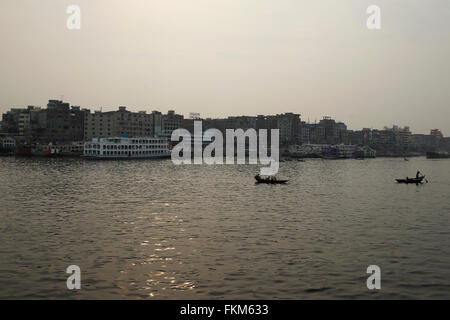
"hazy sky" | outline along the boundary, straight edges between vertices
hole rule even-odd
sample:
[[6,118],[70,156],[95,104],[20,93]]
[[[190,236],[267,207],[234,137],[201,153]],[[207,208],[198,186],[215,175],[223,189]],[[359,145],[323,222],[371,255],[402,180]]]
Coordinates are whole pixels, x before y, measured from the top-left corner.
[[[301,113],[304,120],[319,120],[324,114],[346,122],[351,130],[366,127],[379,128],[391,124],[410,125],[413,131],[425,133],[436,126],[450,137],[450,0],[161,0],[0,0],[0,111],[30,105],[44,106],[49,98],[63,98],[72,104],[93,109],[113,110],[124,104],[131,110],[175,110],[179,113],[199,112],[204,117],[222,117],[230,115],[251,115],[290,112]],[[66,7],[75,3],[81,7],[81,30],[71,31],[66,28]],[[380,5],[382,14],[382,29],[378,31],[367,30],[367,9],[370,4]]]

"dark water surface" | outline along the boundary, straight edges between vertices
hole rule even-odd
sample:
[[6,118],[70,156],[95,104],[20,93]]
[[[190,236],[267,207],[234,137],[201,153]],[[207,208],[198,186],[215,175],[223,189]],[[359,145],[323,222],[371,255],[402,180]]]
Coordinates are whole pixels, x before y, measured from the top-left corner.
[[[419,158],[409,160],[383,158],[361,161],[353,160],[290,162],[281,163],[279,177],[291,179],[288,185],[254,185],[253,177],[259,167],[246,165],[202,166],[174,166],[170,160],[156,161],[85,161],[81,159],[32,159],[8,157],[0,160],[0,298],[77,298],[228,299],[399,298],[450,299],[450,160],[430,160]],[[81,267],[81,291],[69,291],[66,286],[66,268],[73,264]],[[381,290],[373,293],[366,288],[367,267],[374,264],[381,267]],[[420,186],[395,184],[394,178],[414,175],[418,168],[427,175],[429,183]]]

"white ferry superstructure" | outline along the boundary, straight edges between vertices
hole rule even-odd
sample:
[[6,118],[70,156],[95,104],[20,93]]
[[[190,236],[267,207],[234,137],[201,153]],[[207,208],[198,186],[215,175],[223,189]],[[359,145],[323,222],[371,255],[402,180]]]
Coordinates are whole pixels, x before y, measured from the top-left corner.
[[168,138],[152,137],[107,137],[105,138],[94,138],[90,141],[85,142],[83,155],[85,158],[98,159],[132,159],[155,158],[170,158],[171,152]]

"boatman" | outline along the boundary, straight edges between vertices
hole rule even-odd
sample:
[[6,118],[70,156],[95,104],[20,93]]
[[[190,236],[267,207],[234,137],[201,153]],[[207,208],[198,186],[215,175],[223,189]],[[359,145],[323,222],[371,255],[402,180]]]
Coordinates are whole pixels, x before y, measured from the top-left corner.
[[419,169],[416,174],[416,179],[418,179],[420,174],[420,173]]

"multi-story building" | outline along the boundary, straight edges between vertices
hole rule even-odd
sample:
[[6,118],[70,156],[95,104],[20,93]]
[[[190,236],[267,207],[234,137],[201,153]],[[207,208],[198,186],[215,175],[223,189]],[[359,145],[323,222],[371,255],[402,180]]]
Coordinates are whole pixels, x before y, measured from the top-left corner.
[[161,131],[160,136],[169,138],[172,136],[172,132],[177,129],[182,127],[184,117],[185,116],[176,114],[174,110],[169,110],[167,114],[161,116]]
[[250,129],[256,129],[256,127],[257,117],[249,116],[231,116],[225,119],[225,129],[243,129],[244,131]]
[[342,130],[346,130],[348,128],[342,123],[336,123],[336,121],[330,117],[328,116],[324,116],[322,120],[320,120],[319,125],[320,126],[324,128],[324,141],[320,141],[320,143],[331,144],[337,144],[341,142],[341,132]]
[[310,142],[310,133],[311,135],[310,129],[310,125],[305,122],[306,121],[301,121],[300,126],[300,139],[299,144],[309,144]]
[[4,128],[3,127],[3,132],[12,134],[19,135],[19,120],[22,113],[28,113],[27,109],[23,108],[13,108],[7,112],[2,115],[2,120]]
[[299,114],[289,113],[277,115],[277,126],[279,130],[280,138],[280,144],[285,145],[294,144],[298,144],[301,139],[301,118]]
[[152,127],[151,130],[152,136],[156,137],[161,135],[162,129],[162,118],[163,116],[161,112],[157,111],[152,111],[151,116]]
[[302,137],[302,125],[301,118],[300,114],[288,113],[272,115],[267,116],[259,115],[256,118],[252,117],[250,122],[248,126],[256,129],[279,129],[279,136],[281,145],[285,145],[301,143]]
[[84,119],[83,114],[79,107],[74,107],[70,108],[69,104],[58,100],[50,100],[45,110],[39,107],[29,106],[25,109],[12,109],[3,115],[4,129],[3,131],[13,135],[20,136],[20,140],[32,142],[47,142],[76,141],[82,139],[83,135],[83,123]]
[[47,109],[39,111],[35,116],[34,120],[37,124],[37,128],[33,136],[40,134],[39,140],[47,143],[50,142],[58,144],[74,141],[82,141],[84,134],[84,123],[86,110],[81,110],[81,108],[77,106],[70,107],[69,103],[58,100],[48,100]]
[[211,129],[217,129],[221,131],[224,136],[226,132],[227,120],[228,119],[216,119],[206,118],[208,119],[204,119],[202,123],[204,130]]
[[397,146],[403,149],[408,149],[411,144],[411,132],[409,127],[405,126],[404,128],[399,128],[396,130],[394,130],[395,139],[396,143]]
[[298,137],[297,141],[302,144],[325,144],[332,145],[344,143],[347,144],[351,142],[351,138],[349,135],[346,124],[342,122],[337,122],[330,117],[326,116],[318,123],[308,123],[302,122],[299,124],[300,130],[299,139]]
[[301,128],[301,143],[306,144],[326,144],[327,139],[326,138],[326,133],[325,128],[322,124],[318,123],[305,123]]
[[438,139],[439,144],[439,148],[448,152],[450,152],[450,137],[445,137],[441,139]]
[[19,135],[22,136],[26,136],[30,134],[31,127],[30,120],[30,113],[28,112],[24,112],[19,114],[18,129]]
[[99,111],[95,111],[94,113],[86,112],[84,119],[84,140],[91,140],[94,138],[118,136],[127,135],[130,137],[141,137],[154,135],[153,124],[154,118],[153,114],[148,114],[144,111],[136,112],[127,111],[125,106],[120,106],[118,111],[103,112]]
[[422,152],[422,153],[434,151],[438,149],[439,147],[439,142],[437,137],[433,135],[417,134],[412,134],[411,136],[412,150],[418,152]]
[[342,122],[337,122],[336,124],[337,128],[338,138],[338,143],[348,144],[350,143],[348,130],[346,124]]
[[375,146],[391,146],[395,145],[395,135],[393,130],[390,130],[386,128],[383,130],[372,130],[372,137],[371,144]]
[[372,140],[372,130],[368,128],[364,128],[364,129],[356,131],[351,130],[347,130],[347,144],[358,145],[367,145],[371,144]]

